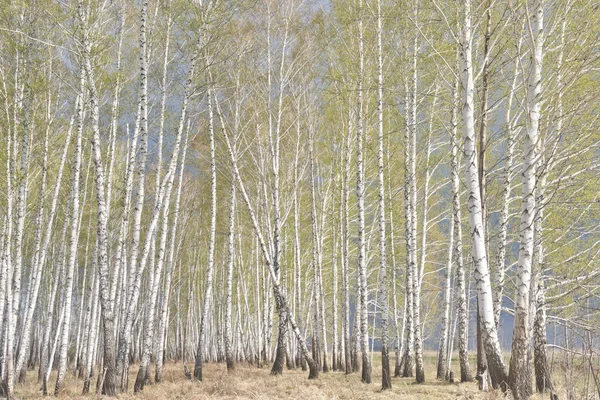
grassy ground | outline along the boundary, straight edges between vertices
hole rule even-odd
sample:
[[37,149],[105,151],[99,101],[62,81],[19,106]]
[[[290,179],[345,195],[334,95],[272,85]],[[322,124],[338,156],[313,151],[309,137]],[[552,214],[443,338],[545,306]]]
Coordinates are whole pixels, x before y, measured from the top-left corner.
[[[204,383],[191,382],[185,378],[182,363],[169,363],[165,366],[163,382],[157,385],[147,385],[142,393],[133,394],[133,385],[137,371],[136,365],[130,368],[130,389],[128,393],[119,394],[119,399],[296,399],[304,400],[315,399],[378,399],[385,400],[399,398],[406,400],[429,399],[454,399],[491,400],[505,398],[501,393],[483,393],[478,391],[475,383],[453,384],[437,381],[435,377],[435,355],[432,353],[425,356],[426,383],[421,385],[414,384],[414,378],[393,378],[393,390],[381,392],[381,367],[378,359],[374,359],[373,384],[367,385],[360,382],[360,372],[347,376],[340,372],[323,374],[316,381],[307,379],[308,373],[300,370],[285,370],[282,377],[270,377],[268,368],[259,369],[249,365],[238,364],[234,373],[228,373],[224,364],[206,364],[204,368]],[[16,386],[16,398],[42,398],[37,381],[37,374],[30,372],[25,383]],[[69,375],[64,392],[59,397],[73,399],[91,399],[98,396],[94,395],[80,396],[83,382]],[[457,363],[453,361],[453,368],[455,375],[459,376]],[[53,373],[50,386],[53,392],[55,377]]]

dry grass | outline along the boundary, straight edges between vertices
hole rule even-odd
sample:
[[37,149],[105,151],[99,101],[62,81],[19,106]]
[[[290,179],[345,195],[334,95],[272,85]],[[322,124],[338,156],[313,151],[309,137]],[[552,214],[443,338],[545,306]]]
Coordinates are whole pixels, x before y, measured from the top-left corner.
[[[426,367],[426,383],[422,385],[414,384],[414,378],[393,378],[393,390],[382,392],[380,388],[381,373],[379,360],[375,359],[373,371],[373,384],[367,385],[360,382],[360,372],[347,376],[342,373],[320,373],[320,379],[313,381],[307,379],[308,373],[300,370],[285,370],[283,376],[277,377],[270,376],[268,368],[259,369],[250,365],[238,364],[234,372],[228,373],[224,364],[206,364],[204,368],[204,383],[191,382],[185,378],[182,363],[169,363],[165,366],[163,382],[157,385],[147,385],[142,393],[133,394],[133,384],[137,370],[136,365],[130,368],[130,389],[128,393],[119,394],[119,399],[171,399],[297,399],[301,400],[318,399],[379,399],[384,400],[400,398],[404,400],[443,399],[493,400],[505,398],[501,393],[483,393],[478,391],[475,383],[453,384],[437,381],[435,377],[435,355],[429,354],[425,357]],[[42,398],[36,378],[37,374],[30,372],[25,383],[16,387],[16,396],[23,399]],[[73,399],[94,399],[96,395],[81,396],[83,382],[69,375],[65,390],[59,397]],[[50,380],[52,390],[55,379],[54,373]],[[453,362],[453,367],[456,372],[457,364]]]

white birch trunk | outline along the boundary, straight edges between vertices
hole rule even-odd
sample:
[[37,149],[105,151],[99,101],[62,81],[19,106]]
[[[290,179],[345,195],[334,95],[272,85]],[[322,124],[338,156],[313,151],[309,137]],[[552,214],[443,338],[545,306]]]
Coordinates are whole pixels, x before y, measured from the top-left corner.
[[202,367],[204,355],[204,344],[206,332],[206,325],[209,314],[209,310],[212,287],[214,260],[214,254],[216,227],[216,198],[217,194],[216,190],[217,180],[216,173],[214,123],[214,117],[212,101],[213,91],[210,87],[207,94],[209,126],[210,152],[211,186],[211,206],[210,225],[208,255],[205,286],[203,304],[198,342],[196,353],[194,371],[195,380],[202,381]]
[[80,185],[80,181],[82,160],[82,140],[84,119],[83,104],[84,104],[83,95],[85,84],[82,70],[80,77],[80,93],[76,105],[78,116],[78,121],[77,134],[75,139],[74,158],[72,169],[73,173],[71,184],[71,191],[72,207],[69,246],[69,253],[66,280],[64,307],[64,314],[60,344],[59,364],[54,394],[59,395],[64,388],[64,381],[67,369],[70,325],[72,310],[72,297],[74,274],[77,262],[77,258],[79,234]]
[[[417,202],[416,171],[416,143],[417,129],[418,73],[417,69],[418,41],[418,34],[415,32],[413,43],[412,76],[411,130],[411,143],[410,164],[411,172],[410,176],[411,180],[411,238],[412,242],[411,251],[411,263],[410,267],[413,271],[413,316],[415,359],[415,375],[417,383],[424,383],[425,380],[423,358],[423,348],[422,329],[420,319],[420,310],[421,272],[418,268],[417,251]],[[417,24],[419,1],[415,0],[413,7],[413,13],[414,23]],[[425,237],[425,227],[422,236]]]
[[102,393],[108,396],[116,396],[114,329],[114,305],[110,298],[110,284],[109,279],[110,273],[108,263],[108,227],[105,191],[105,176],[102,162],[99,121],[99,103],[94,74],[91,62],[91,44],[82,0],[78,0],[78,12],[82,29],[82,44],[83,62],[89,93],[92,124],[92,150],[94,163],[97,206],[98,267],[100,292],[100,301],[102,310],[104,341],[103,347],[104,351],[103,362],[105,371],[103,371],[104,377]]
[[382,37],[383,32],[381,10],[381,0],[377,0],[377,22],[378,74],[378,104],[377,108],[378,120],[378,150],[377,154],[378,166],[378,177],[379,239],[380,264],[379,267],[379,291],[378,296],[381,309],[380,324],[381,334],[382,380],[382,390],[388,390],[392,388],[389,360],[388,339],[388,317],[389,309],[387,293],[387,286],[386,223],[385,187],[384,170],[384,149],[383,116],[383,60]]
[[474,111],[474,89],[471,47],[471,17],[470,0],[464,0],[464,22],[461,36],[460,53],[462,96],[463,135],[465,158],[465,165],[471,240],[478,302],[479,318],[489,371],[493,386],[497,388],[506,381],[506,369],[502,356],[493,314],[493,303],[489,271],[485,245],[485,234],[482,219],[482,211],[480,185],[478,174],[477,157],[475,146]]
[[458,124],[459,83],[457,78],[454,86],[453,91],[452,128],[450,139],[451,153],[452,206],[454,235],[453,242],[453,255],[456,266],[456,308],[458,331],[459,360],[460,368],[461,382],[471,382],[473,379],[468,356],[468,305],[466,287],[465,270],[463,262],[462,245],[462,223],[460,199],[460,188],[459,167],[458,146],[457,142]]
[[[511,197],[511,183],[513,175],[514,161],[514,151],[516,135],[512,118],[512,105],[516,90],[517,80],[519,73],[519,69],[515,63],[513,78],[507,101],[505,118],[505,122],[507,135],[507,145],[506,158],[504,170],[504,179],[502,191],[502,197],[503,203],[500,221],[500,228],[497,253],[497,263],[494,275],[494,284],[496,291],[494,294],[494,317],[496,326],[498,326],[501,314],[503,297],[506,265],[506,250]],[[521,42],[520,38],[517,45],[517,54],[520,55]]]
[[541,93],[541,75],[543,56],[543,0],[534,0],[530,25],[532,52],[527,91],[527,102],[528,120],[524,144],[523,157],[521,217],[520,228],[520,245],[516,279],[515,308],[515,317],[510,365],[509,380],[512,393],[516,400],[529,398],[532,392],[531,383],[531,372],[529,356],[530,337],[529,333],[530,321],[529,299],[530,291],[534,241],[534,225],[536,210],[536,203],[535,190],[537,183],[536,169],[538,161],[538,145]]
[[364,177],[363,144],[364,139],[363,114],[363,81],[364,67],[363,12],[363,0],[359,0],[359,7],[358,26],[359,36],[358,51],[359,61],[358,84],[357,91],[358,95],[357,116],[357,132],[356,136],[357,144],[357,180],[356,189],[358,212],[358,269],[360,285],[360,295],[359,299],[360,315],[361,346],[362,356],[362,383],[371,384],[371,363],[368,354],[368,327],[367,304],[368,295],[367,288],[366,254],[364,196]]
[[[143,0],[142,5],[140,23],[139,57],[140,63],[139,110],[139,126],[140,138],[139,157],[137,167],[137,172],[136,202],[133,215],[133,228],[130,255],[128,282],[128,308],[125,319],[121,325],[118,342],[117,363],[117,370],[120,391],[126,392],[128,385],[128,364],[129,344],[131,340],[133,310],[136,305],[134,299],[138,295],[135,284],[138,273],[138,259],[140,243],[141,221],[145,196],[145,174],[148,146],[148,54],[146,33],[148,0]],[[151,237],[150,229],[146,234]]]
[[269,254],[258,220],[251,203],[243,181],[241,177],[228,135],[226,131],[218,101],[216,103],[217,113],[221,122],[221,126],[227,148],[232,164],[237,183],[249,212],[255,234],[256,234],[261,250],[269,271],[274,292],[280,299],[282,305],[285,309],[289,322],[296,337],[300,345],[305,359],[309,366],[310,370],[309,379],[318,379],[318,369],[316,364],[310,355],[307,348],[302,334],[296,323],[287,303],[285,296],[280,289],[279,282],[275,273]]

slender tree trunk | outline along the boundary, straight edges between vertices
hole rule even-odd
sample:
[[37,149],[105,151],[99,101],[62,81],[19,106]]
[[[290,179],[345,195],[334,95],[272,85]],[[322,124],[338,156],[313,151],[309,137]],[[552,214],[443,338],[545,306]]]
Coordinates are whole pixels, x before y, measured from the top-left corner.
[[212,96],[212,88],[209,88],[207,95],[208,105],[209,128],[210,150],[211,188],[211,208],[208,256],[204,297],[197,348],[196,353],[194,371],[195,380],[202,381],[202,367],[204,356],[204,351],[207,320],[209,316],[210,300],[212,292],[212,287],[214,263],[214,253],[216,229],[216,220],[217,206],[216,202],[217,192],[216,188],[217,184],[215,153],[215,145]]
[[533,11],[530,26],[533,56],[531,60],[527,93],[527,101],[528,121],[523,153],[522,194],[519,259],[516,278],[515,317],[510,365],[509,380],[511,391],[515,399],[528,399],[532,392],[529,357],[530,335],[529,337],[530,317],[529,302],[534,243],[534,226],[536,210],[536,201],[535,192],[537,184],[536,167],[538,163],[538,143],[541,94],[541,75],[543,56],[543,0],[534,0],[533,5]]
[[[31,329],[38,296],[42,278],[42,271],[46,262],[47,254],[54,224],[64,168],[66,162],[74,121],[74,115],[70,121],[65,140],[66,144],[62,153],[60,161],[51,204],[49,211],[43,243],[37,242],[34,260],[34,265],[29,286],[29,299],[25,314],[22,331],[22,341],[15,369],[20,381],[24,380],[26,371],[25,364],[31,338]],[[43,207],[40,205],[39,215],[43,214]]]
[[342,184],[343,231],[342,240],[342,289],[343,305],[342,312],[344,336],[345,362],[345,370],[347,375],[353,372],[353,363],[351,357],[350,328],[350,314],[349,291],[349,241],[349,201],[350,191],[349,187],[351,155],[351,112],[349,106],[348,117],[348,131],[345,144],[344,169],[344,174]]
[[72,168],[73,174],[71,185],[72,210],[70,232],[69,253],[66,280],[64,307],[64,315],[60,348],[58,371],[54,394],[59,395],[64,388],[64,381],[66,374],[68,358],[69,336],[72,306],[72,297],[74,273],[76,267],[79,233],[80,186],[80,182],[82,159],[82,141],[84,117],[83,106],[83,94],[85,86],[83,71],[81,71],[80,78],[80,93],[76,105],[78,116],[78,124],[75,145],[74,159]]
[[105,192],[105,176],[102,161],[99,122],[99,103],[94,74],[91,62],[91,44],[82,0],[78,0],[78,11],[82,28],[82,35],[83,61],[89,93],[92,124],[92,150],[94,162],[97,204],[97,216],[98,222],[97,226],[98,248],[98,269],[100,285],[100,301],[102,310],[104,342],[103,347],[104,352],[103,361],[104,366],[102,394],[109,396],[116,396],[116,390],[114,324],[114,304],[110,298],[110,286],[109,282],[107,216]]
[[[455,222],[454,213],[450,214],[449,242],[448,251],[448,255],[445,272],[444,301],[444,313],[442,317],[441,326],[442,324],[437,360],[437,379],[442,380],[446,378],[447,374],[448,357],[451,357],[451,353],[448,355],[448,348],[450,344],[449,332],[451,323],[450,319],[452,290],[451,283],[453,257],[454,235],[454,226]],[[452,156],[454,156],[454,152],[452,150]]]
[[[507,101],[505,121],[507,136],[507,142],[506,159],[504,169],[504,179],[502,191],[503,206],[500,221],[500,228],[497,253],[497,264],[494,275],[494,285],[496,290],[494,294],[494,313],[495,323],[497,328],[500,320],[504,288],[506,264],[506,253],[508,229],[508,225],[510,216],[511,188],[511,183],[513,175],[515,138],[516,134],[512,117],[512,106],[516,91],[517,79],[519,75],[519,69],[515,63],[513,78]],[[517,46],[517,54],[521,54],[521,39],[519,39]]]
[[452,112],[452,131],[450,136],[451,154],[452,205],[454,236],[453,251],[454,261],[456,265],[456,306],[458,330],[459,360],[461,375],[461,382],[471,382],[473,379],[468,357],[468,318],[465,271],[462,252],[462,222],[460,200],[460,190],[459,167],[457,138],[458,124],[459,83],[457,79],[453,88],[453,100],[454,100]]
[[474,90],[471,45],[471,19],[470,0],[464,0],[464,22],[461,37],[460,48],[462,99],[463,133],[465,157],[465,167],[472,248],[477,293],[479,316],[478,320],[482,331],[482,339],[485,349],[489,372],[494,388],[498,387],[506,381],[506,369],[502,356],[493,314],[493,304],[489,272],[485,246],[484,229],[482,219],[481,196],[475,145],[474,112]]
[[[228,246],[226,287],[225,292],[226,300],[225,323],[225,354],[228,371],[232,371],[235,366],[232,345],[232,294],[234,251],[234,228],[235,216],[236,194],[236,186],[234,173],[232,171],[231,182],[229,217]],[[234,134],[233,141],[233,148],[235,154],[236,143]]]
[[533,324],[534,366],[536,387],[537,393],[553,392],[554,390],[551,377],[546,349],[547,342],[546,335],[546,306],[545,293],[546,289],[545,284],[545,265],[543,239],[543,231],[542,226],[543,216],[545,181],[545,175],[540,178],[540,184],[537,190],[535,224],[535,242],[534,254],[537,265],[537,286],[533,291],[535,298],[535,314]]
[[175,204],[173,212],[173,223],[171,229],[169,249],[169,255],[167,263],[167,269],[165,275],[165,280],[162,303],[161,304],[161,314],[159,326],[159,339],[157,351],[155,379],[155,383],[159,383],[162,379],[162,373],[166,350],[166,340],[168,332],[168,309],[171,290],[171,282],[175,260],[175,242],[177,235],[177,230],[179,222],[181,198],[183,183],[183,179],[185,171],[185,163],[189,137],[189,131],[190,125],[188,120],[186,131],[186,136],[181,157],[180,171],[178,182],[178,187]]
[[358,21],[359,39],[359,69],[358,78],[357,133],[357,183],[356,190],[358,209],[358,269],[360,285],[359,295],[360,301],[360,320],[362,363],[362,383],[371,384],[371,363],[368,354],[368,325],[367,304],[368,294],[367,290],[366,251],[364,199],[364,180],[363,147],[364,136],[363,127],[363,87],[364,61],[363,18],[363,0],[359,0],[359,17]]
[[[133,229],[130,253],[128,280],[128,297],[125,318],[121,325],[119,334],[117,360],[117,370],[120,392],[126,392],[128,387],[129,351],[133,326],[133,320],[136,304],[135,299],[139,294],[139,288],[135,284],[137,275],[141,273],[138,262],[141,228],[141,222],[145,196],[145,181],[148,144],[148,55],[146,31],[147,27],[147,14],[148,0],[143,0],[140,19],[140,53],[139,57],[140,63],[139,112],[139,128],[140,138],[139,157],[137,167],[137,173],[136,202],[133,215]],[[152,235],[149,230],[146,235]]]
[[[421,274],[418,268],[417,253],[417,211],[416,166],[416,147],[417,125],[417,90],[418,86],[417,69],[418,41],[418,34],[415,29],[415,34],[413,42],[412,82],[411,125],[411,152],[410,156],[411,176],[411,211],[412,215],[411,222],[411,228],[412,232],[411,237],[412,242],[411,251],[411,267],[413,271],[413,321],[414,329],[415,365],[416,383],[425,383],[423,356],[423,349],[422,330],[420,319],[420,308]],[[417,24],[419,1],[415,0],[413,12],[414,23]],[[424,230],[422,236],[426,235]]]
[[[413,216],[411,205],[412,193],[411,150],[411,129],[412,120],[408,110],[405,117],[406,121],[404,140],[404,173],[405,177],[404,186],[405,235],[406,249],[405,253],[406,259],[406,271],[405,298],[406,310],[405,314],[406,320],[403,325],[406,337],[406,346],[403,355],[404,362],[403,367],[402,377],[413,377],[413,372],[414,360],[413,356],[414,346],[414,322],[413,318],[414,312],[414,298],[413,293],[414,287],[413,283],[414,279],[414,269],[412,266],[413,240],[412,221]],[[408,82],[406,77],[404,81],[405,91],[405,106],[407,110],[411,105]]]
[[387,286],[386,221],[385,215],[386,211],[385,198],[384,161],[383,109],[383,64],[381,0],[377,0],[377,36],[378,58],[378,165],[378,195],[379,221],[379,249],[380,253],[379,286],[379,295],[381,311],[381,338],[382,378],[382,390],[388,390],[392,388],[389,360],[388,339],[388,318],[389,308],[387,294]]
[[287,303],[285,296],[281,291],[279,281],[276,274],[258,221],[239,171],[230,140],[225,128],[222,115],[219,108],[219,103],[216,101],[217,111],[228,152],[233,166],[235,176],[244,201],[248,209],[253,228],[259,242],[260,248],[268,268],[274,292],[281,302],[293,331],[301,347],[302,351],[310,370],[309,379],[318,379],[318,369],[317,365],[311,356],[306,345],[302,334],[295,321]]

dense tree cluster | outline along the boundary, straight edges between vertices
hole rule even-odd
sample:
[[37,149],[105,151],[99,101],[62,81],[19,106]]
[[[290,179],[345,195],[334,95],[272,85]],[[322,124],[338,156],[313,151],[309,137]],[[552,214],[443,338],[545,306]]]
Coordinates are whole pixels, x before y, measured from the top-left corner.
[[[62,393],[67,373],[78,376],[84,393],[95,390],[112,397],[129,389],[128,369],[137,368],[136,393],[148,382],[160,383],[165,360],[178,360],[193,379],[202,381],[203,362],[225,362],[229,371],[239,362],[271,366],[271,375],[281,375],[285,368],[309,369],[309,380],[329,371],[359,372],[365,385],[372,382],[373,353],[381,351],[382,389],[391,389],[394,376],[415,377],[417,383],[425,382],[424,349],[437,350],[437,379],[450,380],[452,354],[457,349],[461,382],[477,379],[480,388],[509,390],[517,400],[554,389],[548,347],[582,355],[591,376],[597,379],[600,289],[600,134],[598,118],[600,114],[600,9],[594,0],[240,0],[57,0],[49,1],[13,0],[0,3],[0,305],[0,393],[13,399],[15,384],[36,369],[43,393],[51,392],[50,373],[57,371],[54,394]],[[468,351],[477,353],[477,365],[469,365]]]

